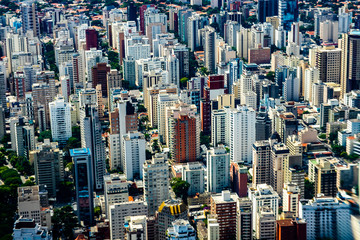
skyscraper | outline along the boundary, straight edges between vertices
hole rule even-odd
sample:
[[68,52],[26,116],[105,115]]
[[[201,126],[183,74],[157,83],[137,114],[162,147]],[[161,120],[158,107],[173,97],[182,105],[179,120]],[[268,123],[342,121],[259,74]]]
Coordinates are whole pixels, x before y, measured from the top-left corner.
[[215,73],[215,43],[216,33],[215,29],[209,26],[207,26],[205,27],[204,36],[204,41],[203,45],[204,45],[205,64],[204,64],[207,69],[210,73]]
[[110,65],[109,65],[106,63],[97,63],[92,69],[92,84],[93,88],[97,88],[96,87],[99,83],[101,86],[102,93],[102,97],[107,97],[108,81],[107,76],[110,71]]
[[92,225],[94,220],[94,210],[93,193],[92,161],[91,152],[89,148],[83,148],[79,149],[70,149],[70,155],[73,159],[75,176],[75,186],[77,206],[77,214],[79,221],[83,221],[85,225]]
[[143,165],[146,159],[145,154],[145,150],[146,142],[143,134],[137,131],[133,131],[123,135],[121,139],[122,143],[122,156],[121,165],[122,169],[125,173],[127,180],[142,179],[143,175]]
[[282,29],[289,31],[291,28],[291,24],[298,21],[299,13],[298,0],[279,0],[279,8],[278,13],[280,21],[280,25],[284,28]]
[[315,198],[312,200],[300,200],[299,214],[300,218],[304,219],[307,223],[306,230],[307,239],[329,238],[334,239],[352,239],[352,232],[350,222],[350,205],[342,202],[334,198]]
[[199,116],[196,111],[192,108],[183,108],[179,107],[178,109],[175,109],[168,114],[168,131],[169,145],[171,157],[174,161],[179,163],[196,161],[200,154],[200,131],[199,133],[200,123]]
[[276,16],[278,15],[279,5],[279,0],[259,0],[258,2],[258,6],[257,11],[258,21],[262,23],[265,22],[267,17]]
[[163,201],[168,200],[170,195],[169,190],[169,167],[168,162],[165,158],[165,156],[157,153],[153,156],[151,160],[146,160],[143,167],[144,194],[144,198],[148,205],[148,215],[154,215],[157,210]]
[[49,139],[45,139],[43,143],[37,143],[37,150],[30,151],[29,156],[29,160],[34,163],[34,166],[36,183],[46,186],[46,190],[48,191],[50,197],[56,197],[58,187],[60,183],[64,178],[63,153],[63,151],[59,149],[56,142],[51,142],[51,144]]
[[97,30],[92,28],[89,28],[85,30],[86,44],[86,50],[90,50],[92,48],[98,49],[98,34]]
[[346,93],[352,90],[360,89],[360,53],[359,49],[360,43],[360,31],[353,31],[353,32],[342,34],[342,40],[341,38],[340,48],[342,49],[341,60],[341,75],[340,79],[341,89],[341,98],[343,98]]
[[32,1],[22,2],[20,10],[21,14],[22,26],[22,33],[25,35],[28,31],[32,31],[34,37],[38,37],[40,34],[39,20],[38,19],[35,2]]
[[72,135],[71,117],[70,108],[71,108],[69,102],[65,102],[64,99],[57,99],[56,101],[49,103],[50,117],[51,129],[52,139],[60,144],[61,146],[65,146],[67,141]]
[[214,193],[219,193],[230,186],[230,159],[229,154],[224,147],[219,147],[213,148],[207,151],[207,191]]
[[98,114],[96,105],[86,105],[80,109],[80,119],[81,141],[81,146],[84,148],[88,148],[90,152],[91,150],[92,162],[90,165],[91,169],[91,182],[96,189],[102,189],[104,181],[103,177],[105,172],[105,159],[106,157],[105,152],[105,148],[104,144],[102,140],[102,130]]
[[243,162],[246,164],[252,164],[252,145],[255,141],[255,132],[256,112],[251,108],[247,108],[247,106],[240,106],[238,105],[236,109],[232,109],[229,114],[229,118],[230,148],[230,160],[237,162]]

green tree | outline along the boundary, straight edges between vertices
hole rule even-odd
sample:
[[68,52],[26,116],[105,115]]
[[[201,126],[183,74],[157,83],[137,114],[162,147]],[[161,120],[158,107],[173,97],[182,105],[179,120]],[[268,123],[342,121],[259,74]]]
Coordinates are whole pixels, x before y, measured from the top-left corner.
[[201,75],[209,75],[210,73],[206,67],[201,67],[200,70]]
[[205,134],[202,132],[200,132],[200,144],[203,145],[203,144],[207,147],[211,146],[210,145],[211,140],[210,136]]
[[171,187],[174,192],[176,196],[177,197],[182,198],[185,203],[188,195],[188,189],[190,188],[190,184],[189,183],[185,181],[180,178],[172,178],[172,180],[170,182]]
[[315,187],[313,182],[311,182],[307,179],[305,179],[305,190],[304,188],[305,195],[305,199],[312,199],[314,197],[315,191]]
[[319,134],[318,138],[319,137],[321,139],[326,139],[326,134]]
[[50,139],[50,141],[52,141],[52,137],[51,130],[45,130],[47,131],[42,131],[39,135],[38,140],[39,142],[43,142],[45,138],[46,139]]
[[120,71],[120,66],[119,53],[118,53],[114,51],[109,51],[108,53],[108,57],[110,65],[112,69],[116,69]]
[[79,227],[77,216],[73,213],[73,208],[69,205],[54,210],[54,214],[52,218],[53,228],[53,235],[54,239],[59,239],[60,237],[63,239],[74,239],[73,230],[74,228]]
[[270,81],[274,81],[275,79],[275,72],[271,71],[266,74],[266,78],[270,80]]
[[96,206],[94,209],[94,214],[96,217],[100,217],[101,213],[101,209],[100,206]]
[[184,77],[180,79],[180,87],[182,88],[186,88],[188,80],[190,79],[186,77]]
[[341,153],[345,151],[346,149],[342,146],[341,145],[333,144],[332,146],[331,144],[332,151],[336,157],[339,157]]
[[67,181],[61,181],[59,185],[59,190],[57,196],[57,200],[60,202],[64,203],[69,202],[71,201],[73,196],[74,196],[74,186],[73,182]]

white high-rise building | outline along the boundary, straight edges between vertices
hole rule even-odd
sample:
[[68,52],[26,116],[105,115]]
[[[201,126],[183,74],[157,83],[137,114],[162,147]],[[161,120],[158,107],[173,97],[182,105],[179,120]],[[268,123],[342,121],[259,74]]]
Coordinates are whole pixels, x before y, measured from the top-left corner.
[[278,194],[274,191],[272,187],[266,184],[260,184],[255,188],[250,188],[248,193],[249,197],[249,198],[252,202],[253,206],[252,207],[252,216],[253,230],[255,230],[256,232],[257,226],[257,214],[261,209],[263,207],[269,207],[275,215],[275,219],[277,219],[279,204],[279,200],[280,198]]
[[300,195],[301,193],[300,188],[296,185],[298,184],[290,183],[285,183],[284,185],[282,197],[283,197],[283,211],[286,212],[291,212],[295,213],[298,218],[299,208]]
[[315,68],[309,68],[305,70],[305,86],[304,99],[308,101],[311,101],[312,99],[312,90],[313,84],[319,82],[320,76],[320,74],[319,69]]
[[315,198],[311,200],[301,200],[299,208],[299,217],[305,220],[307,224],[306,228],[307,234],[307,239],[318,239],[322,238],[335,239],[353,239],[350,222],[351,218],[350,209],[350,205],[345,203],[341,202],[335,198]]
[[145,200],[148,206],[148,215],[154,215],[157,210],[163,201],[168,200],[170,195],[169,190],[169,166],[168,162],[165,157],[165,155],[160,154],[156,154],[152,158],[152,160],[147,160],[144,165],[143,168],[144,195]]
[[256,214],[257,215],[256,230],[255,229],[256,235],[256,239],[275,239],[276,235],[276,220],[275,215],[273,211],[270,207],[260,207],[260,208]]
[[37,7],[35,3],[35,1],[30,1],[26,2],[21,3],[21,12],[22,28],[22,32],[24,35],[29,31],[31,31],[34,37],[36,37],[40,35],[40,30],[38,18],[37,13]]
[[225,188],[229,187],[230,181],[230,159],[229,154],[224,147],[211,148],[211,149],[207,151],[207,191],[214,193],[220,193]]
[[208,215],[208,229],[207,227],[208,240],[216,240],[220,239],[220,226],[216,218],[214,218],[215,216]]
[[124,239],[125,235],[125,226],[124,228],[125,221],[125,217],[132,216],[138,216],[147,215],[147,203],[143,201],[133,201],[129,202],[117,203],[109,206],[109,211],[110,229],[111,239],[116,240],[120,240]]
[[226,124],[226,120],[227,112],[223,109],[219,110],[213,110],[211,113],[211,138],[211,142],[214,147],[218,146],[218,144],[228,144],[228,140],[226,137],[226,130],[227,132]]
[[91,153],[92,159],[91,169],[92,171],[92,182],[97,190],[103,188],[105,168],[105,159],[106,159],[104,143],[102,139],[102,129],[97,110],[97,106],[87,104],[80,109],[80,124],[81,140],[81,144],[82,148],[89,148]]
[[71,107],[69,102],[65,102],[64,99],[59,99],[49,103],[50,116],[51,132],[53,141],[55,141],[64,146],[69,138],[72,136],[71,115],[70,111]]
[[167,80],[168,80],[167,84],[174,84],[179,87],[180,80],[179,65],[179,61],[177,57],[173,54],[172,54],[167,57],[167,70],[169,75]]
[[127,180],[142,179],[143,175],[143,165],[146,159],[145,152],[146,146],[146,142],[143,134],[136,131],[132,131],[122,136],[122,156],[121,165],[124,172],[126,176]]
[[193,196],[197,193],[203,193],[205,190],[205,169],[203,164],[199,162],[188,162],[187,164],[183,166],[182,171],[182,179],[190,184],[190,189],[189,187],[188,194],[189,196]]
[[151,50],[149,40],[148,38],[144,36],[135,35],[131,35],[125,39],[125,56],[128,57],[133,57],[135,61],[136,60],[141,59],[146,59],[150,57]]
[[243,162],[247,164],[252,164],[252,145],[256,140],[255,132],[256,114],[255,110],[246,106],[237,106],[237,108],[229,110],[229,117],[228,119],[229,123],[230,145],[230,160],[237,162]]
[[125,175],[115,174],[111,174],[109,175],[105,175],[104,178],[104,186],[105,208],[105,213],[107,218],[109,218],[109,207],[114,204],[118,203],[127,202],[128,200],[129,195],[128,190],[128,183],[126,179]]
[[166,121],[167,123],[166,114],[167,108],[172,106],[179,101],[178,95],[176,94],[168,94],[165,92],[160,91],[157,100],[157,109],[153,109],[156,111],[152,111],[150,112],[154,112],[158,115],[156,116],[149,116],[157,119],[157,123],[153,127],[157,126],[159,133],[159,138],[161,142],[165,142],[166,136],[167,135],[166,130]]

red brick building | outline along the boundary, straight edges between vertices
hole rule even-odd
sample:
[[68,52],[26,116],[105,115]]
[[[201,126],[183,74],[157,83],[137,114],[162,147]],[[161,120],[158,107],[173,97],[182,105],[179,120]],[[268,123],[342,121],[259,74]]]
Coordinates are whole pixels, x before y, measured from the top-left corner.
[[247,197],[247,183],[248,179],[247,170],[248,172],[247,167],[243,167],[239,166],[239,164],[235,162],[232,162],[230,168],[230,176],[231,184],[233,192],[235,192],[237,193],[239,197]]
[[178,163],[193,162],[197,160],[197,154],[198,150],[197,149],[199,146],[197,132],[198,134],[197,127],[197,118],[186,115],[179,114],[178,116],[171,117],[169,120],[169,126],[170,152],[174,161]]
[[89,49],[94,48],[98,49],[98,32],[94,29],[87,29],[85,30],[86,46],[86,50],[91,50]]
[[230,193],[230,191],[224,191],[219,194],[215,194],[211,195],[211,214],[216,214],[219,225],[220,240],[236,240],[237,224],[236,226],[237,218],[237,201],[238,197],[236,193]]
[[286,219],[284,220],[277,220],[276,223],[276,240],[289,240],[287,239],[296,240],[305,240],[307,239],[306,234],[306,225],[305,221],[296,219]]
[[109,65],[106,63],[97,63],[97,65],[96,66],[92,68],[92,87],[95,88],[96,88],[97,85],[100,84],[102,88],[102,96],[106,98],[107,96],[107,75],[110,71],[110,65]]
[[257,48],[253,48],[248,50],[248,54],[249,58],[248,62],[250,63],[261,64],[269,64],[271,59],[271,53],[270,49],[271,48],[258,46]]

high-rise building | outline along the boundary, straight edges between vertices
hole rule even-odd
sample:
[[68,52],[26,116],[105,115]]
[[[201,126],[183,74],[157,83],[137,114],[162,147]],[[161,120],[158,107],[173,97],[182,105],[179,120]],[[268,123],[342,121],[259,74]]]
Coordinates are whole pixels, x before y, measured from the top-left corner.
[[249,198],[238,198],[237,203],[238,208],[237,211],[237,239],[250,240],[254,239],[253,238],[252,217],[252,203]]
[[[109,98],[111,90],[115,88],[121,88],[122,86],[122,77],[120,71],[119,71],[116,69],[110,69],[110,72],[107,73],[107,95]],[[110,107],[110,104],[109,105]]]
[[271,148],[270,141],[266,140],[262,141],[256,141],[253,145],[253,171],[252,186],[255,187],[260,184],[270,184],[270,172],[271,152]]
[[23,2],[20,7],[22,24],[21,23],[22,29],[22,33],[25,35],[28,31],[32,31],[32,33],[34,37],[38,37],[40,34],[39,20],[38,19],[36,2],[30,1],[26,1],[28,2]]
[[229,125],[230,141],[230,159],[235,162],[243,162],[246,164],[252,164],[252,145],[255,141],[255,132],[256,112],[251,108],[247,108],[247,106],[240,106],[238,105],[236,109],[231,109],[229,113]]
[[106,63],[97,63],[92,69],[92,87],[95,88],[99,84],[101,85],[102,95],[102,97],[107,97],[107,92],[108,86],[107,76],[110,71],[110,65]]
[[267,17],[276,16],[278,15],[279,5],[279,1],[277,0],[260,0],[258,3],[257,13],[258,21],[261,23],[266,22],[266,19]]
[[298,216],[299,205],[300,197],[300,188],[296,185],[298,184],[289,183],[285,183],[284,186],[282,195],[283,199],[283,211],[286,212],[291,212]]
[[200,121],[198,113],[197,115],[196,107],[193,105],[195,108],[190,109],[185,107],[183,110],[181,107],[172,111],[168,112],[167,118],[168,122],[167,124],[168,128],[168,137],[169,139],[168,144],[170,149],[171,157],[174,161],[179,163],[184,162],[192,162],[197,160],[200,155]]
[[191,226],[188,220],[179,219],[172,222],[172,224],[173,226],[167,229],[167,234],[169,239],[176,240],[184,239],[191,240],[196,240],[196,233],[194,227]]
[[360,52],[358,51],[358,47],[360,44],[360,33],[357,31],[348,33],[342,34],[342,38],[340,44],[340,48],[342,49],[341,60],[341,73],[340,77],[341,91],[341,98],[343,98],[346,93],[352,90],[360,89],[360,78],[359,80],[360,72],[360,68],[357,67],[358,61],[356,60],[360,57]]
[[92,28],[89,28],[85,30],[86,46],[86,50],[90,50],[92,48],[98,49],[98,34],[97,30]]
[[278,12],[280,24],[283,28],[283,29],[288,31],[291,29],[291,25],[293,22],[297,22],[299,17],[299,13],[298,0],[289,0],[291,1],[285,0],[279,0],[279,8]]
[[109,210],[110,231],[111,239],[124,239],[125,235],[125,217],[132,216],[140,216],[147,215],[147,203],[144,201],[136,200],[138,201],[129,201],[110,205]]
[[176,56],[179,62],[179,75],[180,79],[184,77],[190,76],[189,75],[189,50],[185,45],[177,43],[174,46],[172,49],[172,54]]
[[41,239],[47,240],[51,240],[52,239],[52,235],[48,229],[47,227],[44,227],[37,223],[32,219],[24,218],[20,218],[15,221],[14,226],[13,233],[12,235],[14,239],[38,239],[39,235],[40,232],[41,234]]
[[51,229],[51,218],[49,205],[48,198],[48,192],[44,189],[45,185],[35,185],[33,186],[19,187],[17,191],[18,195],[18,213],[21,218],[33,219],[36,223],[48,228]]
[[[176,94],[168,94],[165,92],[160,91],[158,95],[157,96],[157,106],[153,107],[150,107],[149,111],[150,115],[149,118],[155,120],[151,121],[152,123],[152,127],[157,127],[158,129],[159,135],[159,139],[161,142],[165,142],[167,133],[166,131],[166,127],[167,121],[166,114],[167,108],[171,107],[176,103],[179,101],[178,95]],[[150,101],[150,105],[152,105],[151,102],[153,101]]]
[[69,102],[65,102],[64,99],[58,99],[53,102],[49,103],[50,120],[51,126],[51,132],[53,141],[58,142],[61,146],[65,146],[67,141],[72,135],[71,117],[70,110],[70,104]]
[[91,152],[92,159],[91,168],[91,183],[94,184],[95,189],[101,189],[103,188],[105,168],[105,157],[106,159],[105,151],[105,147],[102,138],[102,130],[96,105],[86,105],[80,109],[80,124],[81,140],[81,144],[82,148],[89,148]]
[[276,223],[276,240],[285,239],[304,240],[308,239],[306,237],[306,228],[307,224],[304,220],[298,219],[285,219],[281,220],[277,220]]
[[93,197],[94,193],[93,188],[94,184],[93,184],[92,161],[92,151],[88,148],[83,148],[79,149],[70,149],[70,155],[73,159],[75,176],[75,185],[77,208],[77,214],[79,222],[84,222],[85,225],[92,225],[94,220],[94,202]]
[[19,117],[19,119],[17,123],[15,123],[14,134],[15,139],[12,139],[12,143],[14,143],[16,152],[18,156],[28,157],[30,151],[35,149],[35,140],[34,125],[28,124],[30,123],[25,123],[25,119],[23,117]]
[[256,122],[255,126],[256,132],[256,141],[265,140],[266,140],[270,137],[272,132],[271,125],[271,120],[267,112],[264,112],[260,110],[256,117]]
[[236,239],[237,225],[236,226],[237,218],[237,201],[238,197],[236,193],[232,193],[227,190],[217,194],[212,194],[210,199],[211,207],[211,214],[214,215],[216,214],[218,218],[217,218],[219,225],[219,239],[223,240],[228,239]]
[[272,209],[268,206],[264,207],[260,207],[256,213],[257,217],[256,222],[256,231],[255,229],[256,235],[256,239],[275,239],[276,233],[276,218],[275,214]]
[[324,47],[316,50],[316,62],[315,66],[319,69],[319,80],[323,82],[327,82],[340,83],[341,61],[341,56],[342,50],[333,46],[326,46]]
[[127,180],[142,179],[143,175],[143,165],[146,159],[145,152],[146,146],[146,142],[143,134],[137,131],[133,131],[123,135],[121,139],[122,143],[122,158],[121,163],[122,169],[126,176]]
[[158,227],[158,239],[161,240],[167,240],[166,231],[168,228],[172,226],[172,222],[176,220],[181,219],[187,220],[187,213],[188,215],[187,206],[179,199],[168,199],[161,204],[158,209],[156,216]]
[[110,134],[108,139],[109,147],[109,162],[111,169],[116,169],[121,167],[122,141],[121,142],[122,136],[130,131],[136,131],[138,126],[137,121],[137,115],[134,107],[129,100],[119,100],[114,111],[109,113],[110,129]]
[[207,151],[207,191],[214,193],[219,193],[230,186],[230,159],[229,154],[223,146],[219,147],[213,148]]
[[189,196],[193,196],[198,193],[200,194],[204,192],[205,190],[205,168],[203,164],[199,162],[188,162],[187,164],[183,166],[182,171],[182,179],[190,184],[190,186],[188,190],[188,194]]
[[239,197],[246,197],[247,195],[247,187],[248,175],[248,171],[247,167],[243,166],[242,167],[239,163],[233,162],[231,162],[230,173],[230,179],[231,183],[232,191],[237,193]]
[[280,195],[282,195],[283,191],[285,172],[287,169],[284,168],[286,162],[289,156],[289,149],[285,144],[281,143],[272,144],[271,149],[270,173],[270,185],[272,186],[274,191],[275,191]]
[[125,239],[145,239],[149,236],[147,232],[147,222],[146,215],[142,215],[140,216],[135,216],[125,217]]
[[257,223],[257,214],[261,209],[263,207],[269,207],[272,211],[275,216],[275,220],[277,219],[279,204],[279,200],[280,198],[278,194],[274,191],[272,187],[266,184],[259,184],[254,188],[250,188],[249,191],[249,198],[253,204],[252,209],[252,222],[253,230],[256,231]]
[[223,109],[219,109],[221,110],[215,110],[211,111],[211,142],[214,147],[218,146],[220,144],[228,144],[228,142],[226,138],[226,130],[227,132],[226,125],[226,120],[227,112]]
[[315,198],[312,200],[301,200],[299,208],[299,217],[305,221],[306,221],[306,235],[307,239],[329,238],[334,239],[353,239],[352,234],[350,220],[350,205],[342,202],[334,198]]
[[108,175],[104,175],[104,186],[105,208],[105,213],[107,218],[110,218],[109,213],[110,215],[109,209],[111,205],[118,203],[126,202],[129,200],[128,185],[125,175],[117,174],[112,174]]
[[30,151],[29,156],[29,160],[34,163],[35,177],[36,183],[46,186],[46,190],[48,191],[50,197],[56,197],[58,188],[60,183],[64,178],[63,155],[63,151],[58,148],[58,144],[55,142],[50,143],[50,139],[45,139],[43,143],[38,143],[36,146],[36,150]]
[[288,136],[292,135],[297,134],[297,131],[298,121],[294,114],[290,112],[280,113],[278,112],[276,116],[275,117],[275,130],[280,136],[282,142],[285,143],[288,137]]
[[146,160],[143,167],[144,194],[145,201],[147,202],[148,208],[148,215],[154,215],[156,211],[157,211],[159,207],[165,200],[169,199],[170,194],[169,191],[169,167],[168,162],[165,157],[165,155],[157,154],[154,155],[151,160]]
[[215,29],[209,26],[207,26],[205,27],[204,36],[204,43],[203,41],[204,48],[205,62],[204,64],[207,69],[210,73],[215,73],[215,45],[216,33]]
[[315,186],[315,194],[321,194],[321,193],[327,196],[335,197],[338,191],[336,185],[337,176],[336,172],[335,167],[330,161],[332,159],[321,158],[317,158],[319,159],[314,159],[310,161],[309,162],[309,168],[308,173],[310,182],[313,182]]
[[[217,217],[218,216],[209,214],[208,216],[207,235],[207,239],[212,240],[219,239],[220,237],[220,227],[218,222]],[[201,238],[198,235],[199,239]]]

